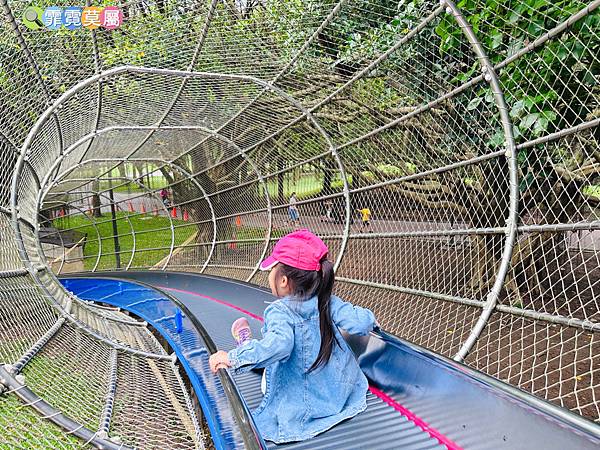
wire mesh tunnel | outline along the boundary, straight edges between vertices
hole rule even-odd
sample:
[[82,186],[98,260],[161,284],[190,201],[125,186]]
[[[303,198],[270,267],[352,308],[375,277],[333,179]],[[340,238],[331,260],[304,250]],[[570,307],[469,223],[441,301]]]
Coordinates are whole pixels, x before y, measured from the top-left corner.
[[[258,265],[279,237],[298,227],[307,227],[324,238],[336,266],[338,295],[374,310],[383,329],[511,384],[596,422],[600,419],[599,309],[600,287],[600,118],[599,1],[525,2],[389,0],[112,2],[123,9],[125,23],[117,30],[31,31],[20,22],[27,2],[1,0],[3,15],[0,37],[0,361],[13,384],[0,399],[0,440],[29,447],[71,448],[81,439],[142,448],[202,448],[206,439],[178,365],[144,323],[118,310],[84,302],[63,289],[55,276],[73,271],[156,270],[199,272],[266,285]],[[61,412],[74,421],[73,433],[64,433],[50,417]],[[35,400],[23,399],[25,388],[49,405],[40,417]]]

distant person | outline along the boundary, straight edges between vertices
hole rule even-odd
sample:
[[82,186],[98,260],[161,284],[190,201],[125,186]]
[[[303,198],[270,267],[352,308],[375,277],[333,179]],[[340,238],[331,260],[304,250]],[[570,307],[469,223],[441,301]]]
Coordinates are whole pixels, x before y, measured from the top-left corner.
[[299,223],[299,212],[297,206],[297,202],[296,193],[294,192],[290,195],[288,211],[290,221],[293,225]]
[[168,192],[164,187],[160,192],[160,196],[163,204],[164,206],[169,207],[170,203],[168,196]]
[[238,374],[257,368],[265,368],[261,385],[263,396],[261,404],[252,414],[261,435],[267,440],[282,443],[309,439],[354,416],[366,409],[367,379],[361,370],[354,354],[338,330],[343,329],[349,334],[366,335],[378,325],[372,312],[368,309],[353,305],[332,294],[335,279],[332,262],[327,258],[328,248],[320,238],[307,230],[298,230],[280,239],[274,247],[272,254],[260,264],[260,270],[269,270],[268,282],[272,292],[278,299],[267,307],[264,313],[263,339],[253,339],[247,318],[240,318],[233,323],[231,331],[238,346],[228,352],[220,350],[210,356],[209,363],[213,373],[222,368],[233,368]]
[[371,232],[373,231],[370,229],[370,222],[371,212],[369,208],[365,207],[361,209],[356,210],[361,214],[362,221],[362,225],[361,232],[366,229],[368,229],[370,233]]

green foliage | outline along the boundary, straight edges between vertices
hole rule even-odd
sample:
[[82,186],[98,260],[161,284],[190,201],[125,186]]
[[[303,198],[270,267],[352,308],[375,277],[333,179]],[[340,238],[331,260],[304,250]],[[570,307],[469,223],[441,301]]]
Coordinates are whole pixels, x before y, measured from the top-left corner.
[[[552,39],[534,51],[526,54],[501,69],[498,74],[506,100],[510,107],[510,115],[516,126],[515,132],[516,138],[528,139],[537,137],[572,124],[576,118],[585,117],[591,102],[591,91],[600,69],[596,55],[599,49],[597,31],[600,24],[600,14],[596,10],[572,26],[573,32],[564,33],[560,39]],[[522,50],[533,41],[586,6],[584,1],[576,0],[551,1],[547,0],[461,0],[457,4],[483,45],[493,65],[498,64]],[[454,19],[447,14],[436,28],[436,34],[441,37],[440,53],[458,53],[462,31],[453,25]],[[480,88],[478,97],[471,100],[469,107],[474,109],[482,99],[492,100],[489,88]],[[455,81],[462,82],[471,77],[480,65],[476,63]],[[581,89],[580,85],[588,88]]]
[[357,61],[369,61],[393,46],[400,36],[405,34],[420,20],[419,6],[423,4],[425,0],[384,0],[374,1],[363,0],[352,3],[350,7],[343,8],[337,19],[333,23],[331,33],[334,42],[338,45],[337,60],[351,64]]
[[399,92],[388,84],[387,84],[385,79],[381,77],[375,77],[375,78],[357,81],[353,89],[353,95],[359,102],[369,104],[373,99],[377,99],[376,103],[371,106],[380,111],[385,111],[386,109],[394,107],[402,103],[403,99]]
[[585,186],[582,191],[583,191],[583,194],[589,197],[593,197],[596,201],[600,201],[600,185],[588,185],[590,186]]

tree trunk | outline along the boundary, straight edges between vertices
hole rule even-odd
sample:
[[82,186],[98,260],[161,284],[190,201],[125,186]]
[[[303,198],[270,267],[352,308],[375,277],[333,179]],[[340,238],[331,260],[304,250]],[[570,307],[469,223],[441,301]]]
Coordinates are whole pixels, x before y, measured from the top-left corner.
[[285,174],[283,171],[285,167],[284,157],[278,154],[277,159],[277,169],[278,173],[277,178],[277,200],[279,204],[285,203],[284,182],[284,178]]
[[95,180],[93,184],[93,192],[94,192],[91,199],[92,205],[92,213],[93,217],[97,218],[102,217],[101,208],[101,200],[99,194],[98,196],[98,192],[100,189],[100,184],[98,180]]
[[335,168],[333,161],[329,158],[324,158],[323,163],[323,183],[321,193],[321,195],[330,195],[333,193],[333,189],[332,185]]

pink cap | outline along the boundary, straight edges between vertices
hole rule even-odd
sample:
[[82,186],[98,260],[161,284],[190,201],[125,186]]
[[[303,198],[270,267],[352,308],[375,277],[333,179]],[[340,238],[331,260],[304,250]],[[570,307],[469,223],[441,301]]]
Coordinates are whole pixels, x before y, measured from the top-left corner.
[[291,233],[283,237],[276,243],[270,256],[265,259],[260,265],[260,270],[268,270],[280,262],[293,267],[304,270],[320,270],[321,266],[320,261],[328,252],[328,248],[321,239],[306,229],[302,229]]

